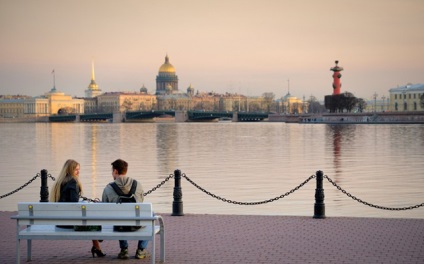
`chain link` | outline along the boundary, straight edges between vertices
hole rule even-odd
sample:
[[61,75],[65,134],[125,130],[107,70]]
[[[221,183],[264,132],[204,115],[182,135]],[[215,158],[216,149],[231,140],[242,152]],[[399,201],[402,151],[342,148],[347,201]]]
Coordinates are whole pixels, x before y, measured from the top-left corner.
[[175,176],[172,174],[171,174],[160,183],[156,186],[154,187],[150,190],[144,193],[143,195],[146,196],[154,191],[159,188],[172,178]]
[[6,194],[0,196],[0,199],[4,198],[13,194],[21,190],[33,182],[36,178],[40,177],[40,173],[37,173],[36,176],[35,176],[26,183],[20,187],[13,191]]
[[46,175],[53,180],[54,182],[55,180],[55,178],[50,174]]
[[345,194],[349,197],[356,201],[365,205],[379,209],[385,210],[398,211],[414,209],[424,206],[424,203],[419,204],[411,206],[405,207],[386,207],[373,204],[366,202],[360,199],[349,193],[341,187],[339,185],[326,175],[324,175],[324,179],[325,178],[340,191]]
[[207,194],[214,198],[215,198],[224,202],[241,205],[258,205],[276,201],[287,196],[291,194],[299,189],[312,179],[316,177],[315,175],[312,175],[299,185],[297,186],[293,189],[277,197],[266,200],[254,202],[240,202],[227,199],[216,195],[206,190],[198,185],[187,176],[183,173],[182,176],[183,177],[189,182],[197,188]]
[[98,198],[93,199],[82,196],[79,197],[83,199],[83,201],[93,202],[96,203],[100,202],[100,199]]

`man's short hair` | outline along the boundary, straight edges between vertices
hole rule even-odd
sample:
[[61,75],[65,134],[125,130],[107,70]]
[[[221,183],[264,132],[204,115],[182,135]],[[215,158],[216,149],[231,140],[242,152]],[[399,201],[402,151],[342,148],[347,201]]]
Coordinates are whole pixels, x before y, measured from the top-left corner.
[[127,173],[128,167],[128,163],[125,161],[121,159],[116,159],[112,164],[111,162],[112,168],[117,170],[119,175],[125,175]]

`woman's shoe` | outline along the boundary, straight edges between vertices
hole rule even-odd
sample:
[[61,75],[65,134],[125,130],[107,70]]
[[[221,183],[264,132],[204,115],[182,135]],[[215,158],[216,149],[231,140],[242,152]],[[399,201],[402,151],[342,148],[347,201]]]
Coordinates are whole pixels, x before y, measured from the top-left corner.
[[96,253],[97,257],[103,257],[107,255],[103,253],[102,250],[98,249],[93,246],[91,249],[91,252],[94,259]]

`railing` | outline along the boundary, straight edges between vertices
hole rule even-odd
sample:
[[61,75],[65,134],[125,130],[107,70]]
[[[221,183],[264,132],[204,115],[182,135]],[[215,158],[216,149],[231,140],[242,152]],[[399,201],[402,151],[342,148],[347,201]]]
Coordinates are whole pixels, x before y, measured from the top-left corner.
[[[200,186],[186,175],[179,170],[175,170],[173,174],[168,175],[164,180],[144,194],[145,197],[161,187],[172,178],[174,178],[173,205],[172,206],[172,216],[184,216],[183,207],[182,194],[181,179],[184,178],[186,180],[199,190],[210,196],[223,202],[240,205],[259,205],[274,202],[290,195],[301,188],[311,180],[315,178],[316,182],[315,196],[314,213],[313,218],[321,219],[326,217],[325,212],[323,181],[324,178],[335,187],[343,193],[354,200],[362,204],[378,209],[396,211],[410,210],[419,208],[424,206],[424,203],[403,207],[387,207],[374,204],[365,201],[351,194],[345,190],[328,176],[324,175],[322,171],[317,171],[315,175],[311,175],[298,185],[292,189],[278,196],[265,200],[250,202],[242,202],[228,199],[212,193]],[[6,194],[0,196],[1,199],[11,195],[23,189],[30,184],[37,178],[41,177],[40,202],[48,202],[48,197],[49,195],[47,181],[49,177],[55,182],[55,178],[48,174],[47,170],[41,170],[41,172],[39,173],[22,186]],[[85,197],[80,197],[84,200],[95,202],[99,202],[99,198],[93,199]]]

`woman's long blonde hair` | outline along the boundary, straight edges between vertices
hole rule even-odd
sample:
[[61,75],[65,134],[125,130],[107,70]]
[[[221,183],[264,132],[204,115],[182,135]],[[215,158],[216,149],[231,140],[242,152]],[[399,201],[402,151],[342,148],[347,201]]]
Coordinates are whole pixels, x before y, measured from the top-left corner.
[[61,188],[64,185],[72,179],[76,181],[80,191],[80,195],[82,192],[82,186],[79,180],[79,178],[74,175],[75,170],[79,163],[74,160],[70,159],[65,162],[65,163],[59,175],[57,180],[54,185],[52,191],[50,195],[50,201],[53,202],[57,202],[60,200]]

